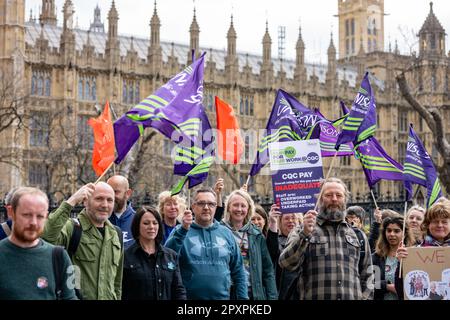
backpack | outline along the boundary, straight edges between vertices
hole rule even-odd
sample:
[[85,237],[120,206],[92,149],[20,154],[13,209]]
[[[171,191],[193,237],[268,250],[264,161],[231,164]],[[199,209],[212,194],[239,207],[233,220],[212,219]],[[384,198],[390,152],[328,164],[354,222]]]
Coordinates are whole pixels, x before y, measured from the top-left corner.
[[[360,250],[360,257],[358,265],[358,268],[360,275],[363,268],[363,263],[365,256],[366,253],[365,248],[365,239],[362,230],[356,227],[351,226],[353,227],[352,228],[355,233],[357,237],[361,247]],[[299,296],[298,295],[298,287],[297,289],[298,280],[300,277],[302,273],[302,266],[300,266],[299,269],[298,274],[294,280],[293,279],[286,293],[283,297],[279,297],[284,300],[290,300],[292,296],[293,297]]]
[[8,222],[5,222],[1,223],[1,228],[2,228],[4,232],[7,237],[11,234],[11,230],[8,224]]
[[[73,256],[77,250],[78,246],[79,246],[82,234],[82,228],[80,223],[78,219],[73,217],[72,221],[74,226],[72,234],[70,238],[67,251],[71,260],[72,260]],[[123,236],[122,232],[120,228],[116,226],[114,226],[119,238],[120,242],[121,248],[123,248]],[[83,299],[82,296],[81,292],[79,289],[75,288],[75,292],[77,297],[81,300]]]

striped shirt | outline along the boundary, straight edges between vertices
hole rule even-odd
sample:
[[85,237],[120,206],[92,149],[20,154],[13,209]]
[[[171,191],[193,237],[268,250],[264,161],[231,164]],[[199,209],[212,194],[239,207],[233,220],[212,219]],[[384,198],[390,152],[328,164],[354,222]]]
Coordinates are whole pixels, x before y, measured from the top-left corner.
[[303,231],[303,226],[299,225],[290,233],[286,247],[282,252],[279,259],[280,266],[290,271],[296,270],[300,267],[301,276],[299,278],[298,287],[301,300],[360,300],[373,299],[373,282],[372,263],[368,241],[365,237],[365,251],[364,260],[359,271],[359,265],[361,245],[355,232],[345,221],[338,223],[333,223],[326,221],[319,215],[313,233],[306,237]]

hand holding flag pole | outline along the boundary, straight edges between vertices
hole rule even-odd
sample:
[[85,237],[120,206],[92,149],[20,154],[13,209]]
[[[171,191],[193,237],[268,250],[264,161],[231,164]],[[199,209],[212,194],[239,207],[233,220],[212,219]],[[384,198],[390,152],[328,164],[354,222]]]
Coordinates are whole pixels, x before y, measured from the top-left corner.
[[[331,162],[330,165],[327,175],[324,181],[325,181],[329,178],[331,171],[333,167],[334,162],[338,154],[338,151],[336,150],[334,157],[333,157]],[[314,211],[317,211],[319,202],[323,192],[323,188],[321,186],[320,192],[316,201],[316,205],[315,206]]]

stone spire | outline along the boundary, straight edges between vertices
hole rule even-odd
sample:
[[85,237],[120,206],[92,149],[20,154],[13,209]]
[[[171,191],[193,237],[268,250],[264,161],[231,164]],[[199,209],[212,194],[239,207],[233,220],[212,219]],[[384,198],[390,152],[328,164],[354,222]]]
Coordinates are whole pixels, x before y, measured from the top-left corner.
[[151,31],[150,38],[150,46],[148,50],[148,60],[150,63],[153,72],[158,72],[162,63],[162,50],[160,42],[160,33],[161,23],[157,11],[157,4],[155,0],[154,5],[154,10],[153,15],[150,21],[150,27]]
[[91,23],[89,31],[103,33],[105,32],[104,27],[104,25],[101,20],[101,11],[98,5],[98,3],[96,7],[94,10],[94,19],[93,23]]
[[199,37],[200,29],[196,19],[196,10],[194,6],[194,10],[193,19],[189,30],[190,34],[190,49],[188,53],[188,64],[192,64],[192,52],[194,49],[195,53],[196,58],[200,55],[199,50]]
[[302,33],[301,26],[299,26],[299,32],[298,39],[296,45],[296,64],[294,73],[294,77],[296,89],[299,92],[303,91],[306,86],[307,76],[305,64],[305,44],[302,38]]
[[42,0],[42,7],[40,17],[40,22],[41,24],[54,25],[56,26],[57,22],[55,0]]

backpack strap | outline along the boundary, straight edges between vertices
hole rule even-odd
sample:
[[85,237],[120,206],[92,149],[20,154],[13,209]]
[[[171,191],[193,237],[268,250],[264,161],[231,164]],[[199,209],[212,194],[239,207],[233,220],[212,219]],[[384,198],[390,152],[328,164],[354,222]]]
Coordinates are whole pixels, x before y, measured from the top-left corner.
[[9,236],[11,234],[11,230],[7,222],[3,222],[5,223],[1,223],[1,227],[6,235],[7,236]]
[[362,230],[356,227],[352,227],[357,237],[360,244],[360,257],[358,266],[360,274],[363,268],[363,263],[365,256],[366,252],[365,251],[365,239]]
[[52,252],[52,260],[53,270],[55,282],[55,293],[57,301],[62,299],[63,285],[63,276],[62,278],[63,270],[63,265],[64,261],[63,258],[63,254],[64,248],[60,246],[54,246]]
[[78,219],[74,218],[72,220],[74,228],[71,236],[69,242],[67,251],[71,260],[76,251],[79,245],[81,239],[82,233],[82,228],[80,223]]
[[123,247],[123,234],[120,228],[120,227],[114,225],[115,228],[119,238],[121,246],[122,249]]

